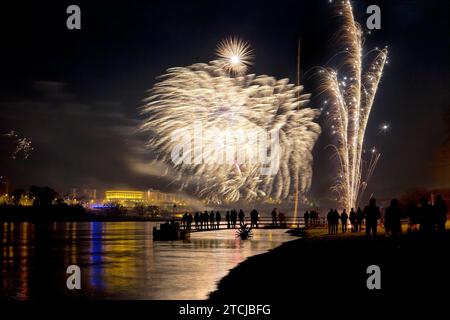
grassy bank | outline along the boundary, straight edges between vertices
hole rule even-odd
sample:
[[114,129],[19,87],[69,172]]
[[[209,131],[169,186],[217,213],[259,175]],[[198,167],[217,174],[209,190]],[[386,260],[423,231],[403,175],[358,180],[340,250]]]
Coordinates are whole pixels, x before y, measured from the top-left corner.
[[[233,269],[218,283],[218,289],[210,294],[210,300],[217,302],[222,301],[256,302],[261,303],[269,301],[294,301],[301,306],[313,305],[326,307],[328,303],[333,302],[346,308],[352,308],[352,299],[367,301],[412,301],[425,296],[438,298],[443,295],[438,290],[446,293],[449,285],[450,260],[450,233],[426,237],[419,235],[403,235],[395,239],[381,235],[376,240],[368,239],[362,234],[351,234],[331,236],[322,236],[320,231],[313,231],[309,236],[286,243],[266,253],[251,257]],[[381,270],[381,290],[368,290],[366,283],[368,276],[367,267],[371,265],[378,265]]]

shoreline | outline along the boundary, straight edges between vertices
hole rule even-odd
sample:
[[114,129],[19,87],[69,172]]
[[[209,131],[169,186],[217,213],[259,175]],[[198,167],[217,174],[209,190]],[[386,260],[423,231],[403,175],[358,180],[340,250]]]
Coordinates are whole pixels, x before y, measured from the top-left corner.
[[93,216],[91,217],[70,218],[66,219],[39,219],[27,218],[5,219],[0,219],[0,223],[22,223],[26,222],[31,223],[43,223],[76,222],[165,222],[171,219],[167,219],[157,218],[159,219],[144,217],[132,217],[110,216]]
[[[380,234],[377,239],[368,239],[362,233],[330,236],[310,233],[306,237],[286,242],[268,252],[249,257],[234,268],[218,282],[216,289],[208,295],[211,302],[234,301],[244,302],[285,301],[299,300],[299,294],[307,292],[307,295],[302,294],[302,303],[315,304],[325,299],[340,299],[341,295],[358,299],[385,299],[389,297],[398,297],[412,299],[418,298],[424,293],[438,295],[436,287],[447,288],[450,284],[449,277],[445,277],[450,270],[450,261],[446,256],[450,248],[450,233],[448,229],[445,234],[438,234],[426,237],[422,235],[402,235],[396,239]],[[367,270],[369,265],[379,265],[381,272],[381,290],[368,290],[366,282],[369,276]]]

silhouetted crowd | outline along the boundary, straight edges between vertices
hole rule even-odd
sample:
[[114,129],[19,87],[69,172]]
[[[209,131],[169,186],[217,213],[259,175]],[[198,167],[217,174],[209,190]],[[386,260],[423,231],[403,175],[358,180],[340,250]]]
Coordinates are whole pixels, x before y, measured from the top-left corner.
[[[369,204],[362,210],[359,206],[356,211],[353,207],[348,214],[345,208],[339,215],[337,209],[330,209],[326,216],[328,228],[328,234],[332,235],[338,233],[340,223],[342,233],[346,233],[349,226],[352,233],[361,232],[364,223],[366,235],[374,238],[377,234],[377,227],[381,218],[386,232],[394,236],[402,232],[401,218],[408,218],[408,232],[432,233],[437,231],[444,232],[446,223],[448,207],[441,195],[437,195],[434,204],[430,204],[426,197],[421,198],[418,205],[411,201],[402,209],[398,200],[392,199],[389,206],[382,216],[380,208],[376,204],[376,199],[370,199]],[[197,212],[193,215],[189,213],[185,213],[182,218],[182,227],[189,230],[194,227],[198,230],[208,230],[221,229],[222,214],[218,211],[202,212]],[[246,215],[242,209],[238,211],[234,209],[225,213],[226,228],[236,228],[237,224],[241,225],[245,224]],[[287,216],[276,208],[271,211],[272,227],[287,227]],[[319,225],[319,213],[315,210],[305,212],[303,216],[305,228],[315,227]],[[250,213],[250,228],[257,228],[260,220],[259,213],[255,208]]]
[[[426,197],[421,198],[418,205],[411,201],[406,206],[403,211],[397,199],[392,199],[389,206],[385,211],[384,216],[381,215],[380,209],[376,204],[376,200],[371,198],[368,205],[362,211],[359,207],[355,212],[353,207],[348,215],[345,208],[340,215],[336,209],[330,209],[326,217],[328,226],[328,234],[338,234],[339,221],[341,224],[341,229],[342,233],[346,233],[348,224],[350,221],[351,232],[361,232],[363,221],[365,222],[365,227],[366,235],[372,237],[377,235],[378,220],[382,219],[386,233],[390,234],[394,236],[402,233],[401,218],[408,218],[408,233],[415,232],[420,232],[425,234],[429,234],[437,231],[441,232],[445,231],[445,226],[447,219],[448,206],[440,194],[438,195],[433,205],[431,205]],[[306,226],[310,215],[307,211],[304,217]]]
[[305,228],[314,227],[318,225],[319,223],[319,214],[317,211],[313,210],[309,211],[311,212],[307,211],[305,212],[303,218],[304,218],[304,222]]
[[[210,212],[206,211],[202,212],[197,212],[193,215],[189,213],[185,213],[182,218],[182,227],[188,229],[188,230],[192,228],[192,223],[194,222],[195,229],[200,230],[207,230],[220,229],[220,224],[222,220],[222,217],[219,211],[215,212],[211,210]],[[226,225],[228,229],[232,228],[236,228],[237,223],[239,220],[239,225],[245,224],[245,219],[246,215],[241,208],[238,213],[235,209],[230,211],[226,211],[225,217]],[[254,208],[250,213],[251,228],[258,228],[259,212]]]
[[272,221],[272,226],[276,226],[285,227],[286,225],[287,218],[285,214],[281,212],[276,208],[274,208],[271,213]]
[[[337,234],[338,232],[339,221],[341,221],[341,227],[342,233],[346,233],[347,231],[348,222],[350,222],[351,232],[358,232],[362,230],[362,225],[366,215],[361,209],[360,207],[355,211],[353,207],[347,215],[345,208],[340,215],[336,209],[330,209],[326,217],[328,226],[328,234]],[[370,209],[369,206],[365,208],[367,214],[370,210]]]

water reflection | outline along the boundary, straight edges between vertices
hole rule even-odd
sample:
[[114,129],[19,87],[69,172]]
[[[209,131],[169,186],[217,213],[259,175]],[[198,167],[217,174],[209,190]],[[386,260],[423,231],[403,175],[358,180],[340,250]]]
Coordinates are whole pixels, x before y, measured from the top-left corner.
[[[154,224],[150,222],[70,222],[66,223],[34,224],[26,223],[3,223],[0,229],[1,258],[1,299],[20,299],[51,298],[57,297],[99,299],[205,299],[209,292],[215,289],[216,283],[234,267],[249,256],[264,252],[294,238],[279,230],[255,230],[253,239],[247,242],[235,239],[233,230],[222,230],[214,232],[193,233],[189,241],[153,242],[151,233]],[[75,291],[66,290],[66,268],[72,264],[80,265],[82,273],[82,289]]]

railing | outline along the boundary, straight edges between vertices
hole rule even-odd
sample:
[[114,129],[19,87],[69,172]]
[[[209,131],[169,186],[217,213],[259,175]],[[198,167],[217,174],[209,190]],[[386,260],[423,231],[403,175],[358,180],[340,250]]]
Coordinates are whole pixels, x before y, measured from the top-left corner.
[[[283,228],[287,229],[294,228],[300,228],[305,227],[305,219],[302,217],[298,218],[288,217],[281,222],[277,220],[275,224],[271,217],[263,217],[258,219],[258,224],[254,227],[259,228]],[[223,219],[220,220],[218,228],[217,225],[217,221],[214,220],[213,224],[209,219],[207,224],[199,222],[197,226],[193,220],[191,224],[189,229],[187,224],[181,219],[176,219],[177,223],[178,221],[181,229],[188,229],[192,231],[214,231],[222,229],[228,229],[228,222]],[[328,225],[327,221],[325,217],[320,217],[315,220],[308,219],[308,228],[312,228],[325,227]],[[239,218],[236,222],[235,227],[230,221],[230,228],[238,228],[240,224]],[[251,220],[249,217],[245,217],[244,224],[251,225]],[[408,219],[401,219],[401,225],[408,225],[409,223]],[[381,226],[383,225],[383,219],[378,220],[378,225]],[[350,222],[348,220],[348,226],[350,226]]]
[[[192,231],[212,231],[220,229],[228,229],[228,225],[230,224],[230,228],[238,228],[241,223],[239,219],[236,222],[235,227],[231,222],[227,222],[225,219],[221,219],[219,223],[215,220],[212,223],[209,219],[207,223],[203,222],[199,222],[197,225],[193,220],[189,228],[188,228],[188,224],[181,219],[175,220],[180,223],[180,228],[185,229],[190,229]],[[287,228],[300,228],[305,226],[304,218],[299,218],[287,217],[281,221],[280,220],[274,221],[269,217],[263,217],[258,219],[257,224],[253,227],[260,228]],[[312,222],[311,218],[308,222],[308,226],[313,227],[324,227],[326,224],[326,218],[320,217]],[[243,223],[251,226],[252,222],[249,217],[245,217]]]

